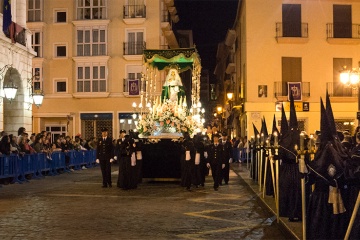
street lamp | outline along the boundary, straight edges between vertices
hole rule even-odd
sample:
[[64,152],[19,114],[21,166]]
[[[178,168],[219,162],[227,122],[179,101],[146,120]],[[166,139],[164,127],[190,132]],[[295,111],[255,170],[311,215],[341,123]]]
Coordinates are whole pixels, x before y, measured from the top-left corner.
[[357,89],[358,103],[358,109],[357,113],[358,127],[360,124],[360,86],[359,88],[360,79],[359,72],[356,68],[352,68],[352,70],[348,70],[346,66],[343,66],[343,69],[340,73],[340,82],[344,84],[346,86],[354,88],[352,89]]
[[[6,65],[0,69],[0,81],[3,81],[4,85],[3,89],[4,91],[5,98],[7,98],[10,102],[15,98],[17,90],[17,86],[14,85],[13,80],[13,70],[12,65],[8,65],[10,64]],[[6,84],[6,87],[4,82],[6,74],[9,69],[9,78],[8,76],[9,82],[7,86]]]

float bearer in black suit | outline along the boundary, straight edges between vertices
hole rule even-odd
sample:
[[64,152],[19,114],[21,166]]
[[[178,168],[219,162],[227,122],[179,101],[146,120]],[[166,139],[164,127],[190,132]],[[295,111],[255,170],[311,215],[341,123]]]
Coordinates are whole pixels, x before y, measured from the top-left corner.
[[114,146],[113,148],[112,138],[108,136],[108,129],[106,128],[102,128],[101,131],[102,137],[98,139],[97,148],[97,157],[96,162],[101,164],[100,165],[102,174],[103,182],[102,188],[111,187],[112,187],[111,174],[111,162],[113,162]]
[[225,166],[225,162],[223,144],[222,146],[219,142],[219,135],[214,133],[213,138],[213,144],[209,145],[207,152],[207,167],[210,168],[211,166],[211,170],[214,182],[214,190],[217,191],[219,186],[219,184],[221,181],[221,172],[222,170]]
[[[224,152],[225,166],[222,171],[222,178],[227,186],[229,179],[230,163],[232,162],[233,158],[232,144],[231,143],[228,139],[227,133],[224,132],[222,135],[222,139],[221,143],[223,146]],[[222,179],[220,182],[222,183]]]

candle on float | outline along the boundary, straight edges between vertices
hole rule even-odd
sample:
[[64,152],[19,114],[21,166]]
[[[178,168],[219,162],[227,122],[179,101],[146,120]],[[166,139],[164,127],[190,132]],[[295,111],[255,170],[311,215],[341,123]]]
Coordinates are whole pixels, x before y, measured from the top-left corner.
[[300,133],[300,151],[304,151],[304,144],[305,134],[304,133]]
[[313,150],[315,144],[314,137],[311,133],[309,143],[309,150]]
[[278,147],[278,133],[276,132],[273,133],[274,139],[274,147]]
[[265,142],[266,142],[266,146],[269,147],[270,147],[270,142],[268,138]]
[[262,132],[261,135],[260,143],[263,144],[265,143],[264,135]]
[[260,141],[260,136],[261,135],[257,134],[256,139],[256,145],[259,145]]

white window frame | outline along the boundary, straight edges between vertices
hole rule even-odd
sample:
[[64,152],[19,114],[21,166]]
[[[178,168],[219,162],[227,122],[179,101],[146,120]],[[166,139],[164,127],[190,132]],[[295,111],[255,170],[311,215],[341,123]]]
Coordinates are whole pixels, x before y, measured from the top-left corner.
[[[99,26],[81,26],[77,27],[76,32],[76,56],[106,56],[107,54],[107,26],[105,25],[101,25]],[[98,38],[99,42],[93,42],[94,31],[99,31]],[[78,35],[78,31],[83,31],[83,42],[79,43]],[[89,35],[90,40],[89,42],[85,42],[85,31],[89,31],[90,33],[90,37]],[[91,54],[87,55],[84,54],[85,50],[84,46],[88,44],[90,49],[90,53]],[[100,50],[99,50],[101,45],[105,45],[105,53],[103,54],[99,54]],[[104,41],[100,41],[101,37],[100,31],[105,31],[105,36]],[[93,47],[97,45],[98,45],[98,54],[94,55],[93,48]],[[83,48],[82,55],[79,55],[78,51],[78,47],[81,46],[81,44]]]
[[[63,94],[68,93],[68,79],[66,78],[54,78],[53,83],[54,83],[53,87],[54,85],[53,92],[56,94]],[[65,92],[58,92],[57,89],[57,83],[59,82],[65,82],[66,84],[66,88]]]
[[[53,47],[54,51],[54,58],[59,59],[63,59],[68,57],[68,44],[66,43],[57,42],[59,43],[55,43],[53,44],[54,48]],[[64,56],[58,56],[57,53],[57,47],[61,47],[64,46],[66,47],[66,55]]]
[[[142,38],[142,43],[146,42],[145,39],[146,39],[145,28],[127,28],[129,29],[125,29],[125,41],[127,44],[127,49],[125,49],[128,55],[140,55],[138,54],[131,54],[130,52],[130,48],[129,44],[130,40],[129,34],[131,33],[135,33],[135,39],[134,43],[138,43],[139,41],[137,39],[137,33],[141,33],[140,32],[143,34]],[[135,46],[134,50],[136,53],[138,49]]]
[[[89,0],[91,5],[85,6],[86,0],[76,0],[76,12],[77,18],[78,20],[82,20],[107,19],[107,8],[108,4],[106,3],[109,1],[105,0],[102,1],[104,1],[104,5],[98,6],[94,6],[93,4],[93,0]],[[104,16],[100,18],[94,17],[93,14],[93,9],[94,11],[97,7],[99,12],[100,11],[102,11],[99,9],[103,8],[104,12],[103,14]],[[89,16],[90,17],[86,18],[84,12],[87,11],[89,12]],[[101,1],[102,0],[97,1],[100,3]]]
[[[34,90],[38,90],[34,88],[34,84],[36,83],[40,83],[40,90],[43,90],[43,69],[41,65],[39,65],[35,64],[34,66],[33,64],[32,71],[32,86],[31,86]],[[37,76],[36,72],[39,71],[39,73]]]
[[[108,67],[106,63],[107,62],[85,62],[83,63],[78,63],[76,67],[76,92],[79,93],[102,93],[107,92],[108,88]],[[105,91],[100,91],[99,87],[99,91],[94,91],[93,88],[93,82],[95,81],[105,81],[106,86],[105,87]],[[100,76],[100,68],[102,67],[106,68],[104,70],[104,74],[105,74],[104,78],[100,78],[94,79],[94,74],[93,76],[94,71],[94,67],[98,67],[98,76]],[[85,81],[90,83],[90,91],[84,91],[85,88],[84,83]],[[83,86],[82,89],[83,91],[79,91],[78,84],[79,82],[83,82]],[[79,79],[79,71],[81,67],[83,72],[82,74],[83,78]],[[85,68],[90,68],[89,71],[89,75],[87,79],[86,77],[86,72]]]
[[[27,21],[30,22],[42,22],[43,20],[43,15],[44,9],[43,0],[33,0],[33,6],[30,6],[30,4],[29,0],[27,0],[26,7],[27,5]],[[31,13],[33,15],[33,19],[35,19],[36,15],[36,11],[39,11],[40,13],[40,19],[37,21],[29,21],[29,14]],[[34,2],[39,2],[40,4],[40,8],[36,8],[36,3]],[[15,5],[13,1],[12,4],[16,6],[16,3]]]
[[[39,52],[36,52],[39,54],[35,57],[42,58],[43,56],[43,32],[41,30],[35,29],[37,30],[32,30],[32,34],[31,36],[32,42],[31,40],[32,46],[32,48],[35,49],[34,47],[39,47]],[[40,37],[39,35],[39,43],[35,44],[34,41],[35,43],[35,34],[38,33],[39,33]]]
[[[54,24],[67,24],[68,20],[68,9],[64,8],[55,8],[53,9],[54,13],[53,17],[54,21]],[[66,14],[66,18],[65,22],[58,22],[57,15],[58,12],[65,12]]]

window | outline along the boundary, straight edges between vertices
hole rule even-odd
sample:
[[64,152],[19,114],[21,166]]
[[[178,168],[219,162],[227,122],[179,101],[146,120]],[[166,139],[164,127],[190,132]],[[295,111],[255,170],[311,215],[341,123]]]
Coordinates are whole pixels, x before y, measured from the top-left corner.
[[62,135],[63,136],[65,136],[67,132],[66,127],[66,125],[53,125],[55,126],[50,125],[45,127],[47,132],[51,132],[51,142],[54,143],[55,143],[58,137]]
[[283,32],[283,37],[301,37],[301,4],[283,4],[282,7],[282,12]]
[[29,0],[27,1],[28,13],[28,22],[38,22],[42,21],[43,0]]
[[66,79],[57,79],[55,80],[54,81],[55,93],[66,93],[67,91],[67,83]]
[[333,5],[333,13],[334,33],[334,38],[352,38],[352,16],[351,5]]
[[96,19],[106,19],[106,0],[77,0],[77,20]]
[[42,68],[40,67],[34,67],[33,70],[33,80],[32,78],[33,82],[33,90],[41,90],[42,88]]
[[105,26],[103,27],[90,27],[78,28],[77,31],[77,56],[93,56],[106,55],[106,28]]
[[139,80],[138,85],[140,89],[145,90],[145,82],[143,82],[143,86],[141,86],[141,81],[140,81],[142,77],[142,66],[140,65],[129,65],[131,66],[127,66],[126,71],[127,69],[127,77],[128,78],[124,79],[124,92],[130,92],[129,89],[129,82],[132,82],[128,80]]
[[42,32],[37,31],[33,31],[32,34],[32,47],[37,54],[36,58],[37,57],[43,57],[42,52]]
[[67,14],[66,10],[55,10],[55,16],[54,18],[56,23],[66,23],[67,21]]
[[301,82],[302,80],[302,59],[297,57],[282,57],[282,82]]
[[89,63],[88,64],[78,65],[77,70],[77,92],[106,92],[107,85],[106,80],[106,69],[105,65],[103,65],[92,63],[93,64]]
[[67,48],[66,44],[55,44],[55,57],[60,58],[68,57],[67,56]]
[[140,31],[129,31],[127,34],[127,43],[125,46],[125,55],[139,55],[143,54],[144,46],[144,34],[142,30],[138,30]]

